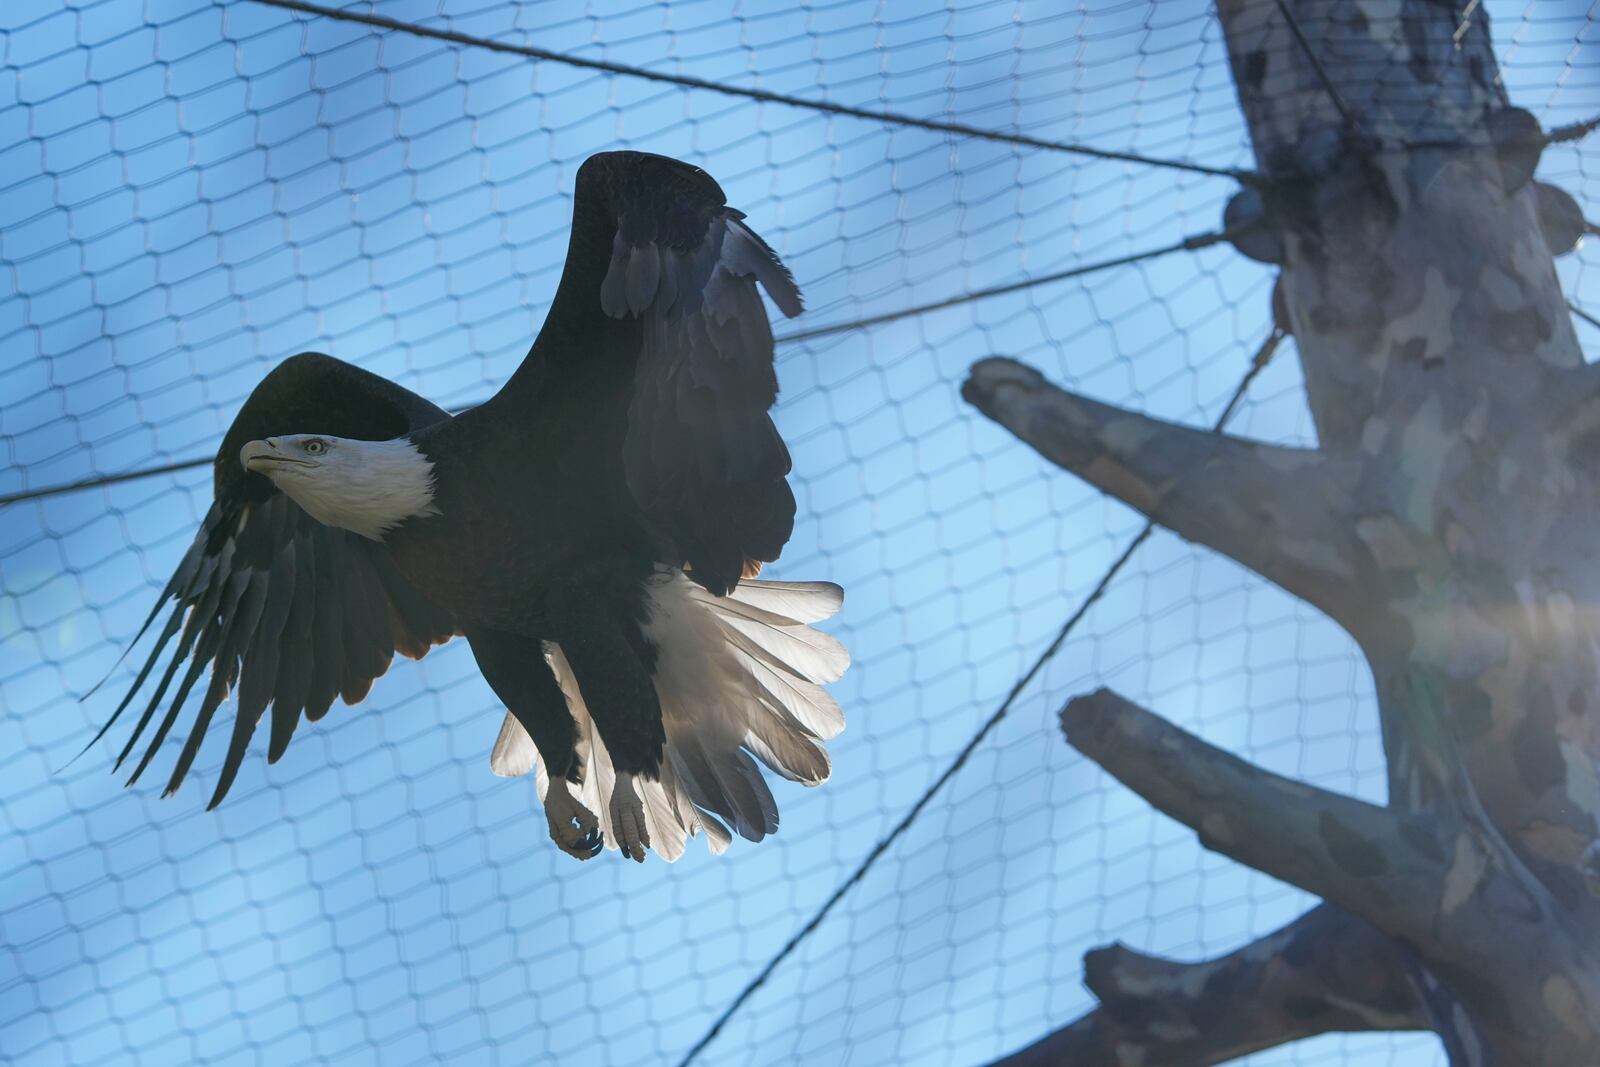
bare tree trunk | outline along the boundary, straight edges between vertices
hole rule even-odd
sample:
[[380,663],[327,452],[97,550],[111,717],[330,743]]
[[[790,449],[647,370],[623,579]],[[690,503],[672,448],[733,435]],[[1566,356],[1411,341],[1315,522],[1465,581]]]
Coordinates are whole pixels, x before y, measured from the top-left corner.
[[1009,359],[977,363],[963,395],[1047,457],[1180,535],[1223,553],[1329,613],[1363,648],[1377,685],[1391,796],[1384,809],[1265,773],[1106,691],[1072,701],[1062,714],[1068,741],[1220,853],[1319,895],[1328,902],[1285,929],[1215,962],[1183,965],[1105,948],[1085,960],[1100,1008],[1005,1062],[1019,1064],[1209,1064],[1328,1030],[1434,1029],[1457,1065],[1600,1065],[1600,597],[1600,382],[1582,360],[1541,229],[1532,166],[1544,141],[1504,100],[1482,8],[1427,0],[1290,0],[1293,24],[1272,0],[1221,0],[1218,7],[1263,180],[1260,202],[1278,262],[1281,324],[1295,336],[1320,447],[1290,450],[1179,427],[1063,392]]

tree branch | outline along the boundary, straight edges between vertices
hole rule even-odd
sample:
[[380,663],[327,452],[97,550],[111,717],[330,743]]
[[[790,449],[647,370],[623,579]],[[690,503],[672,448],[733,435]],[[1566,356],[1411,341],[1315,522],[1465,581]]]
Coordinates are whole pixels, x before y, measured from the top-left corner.
[[1426,947],[1436,947],[1437,900],[1453,864],[1448,849],[1455,829],[1439,816],[1397,812],[1266,772],[1194,736],[1106,689],[1070,701],[1060,716],[1068,742],[1162,812],[1196,830],[1204,846],[1337,904],[1385,931]]
[[1358,606],[1353,596],[1359,566],[1370,554],[1351,533],[1355,466],[1312,450],[1273,446],[1158,420],[1060,390],[1033,369],[1010,359],[992,358],[975,363],[962,390],[965,398],[1047,458],[1182,537],[1218,551],[1346,623]]
[[[1197,831],[1203,846],[1324,898],[1419,951],[1430,973],[1443,979],[1475,1020],[1494,1019],[1511,1036],[1550,1025],[1545,978],[1555,975],[1572,991],[1571,1003],[1585,1006],[1567,1013],[1563,1026],[1600,1003],[1591,924],[1560,906],[1527,870],[1474,805],[1428,813],[1383,808],[1263,771],[1105,689],[1070,701],[1061,714],[1066,740],[1159,810]],[[1523,975],[1516,997],[1471,976],[1493,973]]]
[[1102,1005],[1064,1028],[998,1062],[997,1067],[1117,1067],[1131,1062],[1147,1067],[1204,1067],[1321,1033],[1428,1029],[1431,1021],[1412,981],[1411,971],[1390,940],[1368,924],[1330,905],[1321,905],[1280,930],[1218,959],[1188,964],[1140,954],[1118,944],[1088,952],[1085,958],[1085,981]]

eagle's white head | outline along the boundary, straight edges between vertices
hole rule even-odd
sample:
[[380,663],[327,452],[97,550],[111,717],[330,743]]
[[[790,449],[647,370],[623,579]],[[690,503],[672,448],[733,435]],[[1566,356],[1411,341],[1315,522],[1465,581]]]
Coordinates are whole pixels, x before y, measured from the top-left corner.
[[373,540],[381,540],[384,534],[409,518],[439,513],[434,503],[433,465],[414,443],[405,438],[377,442],[348,439],[320,434],[298,434],[248,441],[240,451],[240,461],[247,470],[263,474],[315,519],[326,525],[346,529]]

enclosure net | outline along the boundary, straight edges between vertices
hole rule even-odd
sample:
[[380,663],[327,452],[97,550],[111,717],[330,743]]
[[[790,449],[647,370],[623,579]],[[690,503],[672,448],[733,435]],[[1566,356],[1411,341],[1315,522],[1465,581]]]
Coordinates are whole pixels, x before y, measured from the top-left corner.
[[[1083,145],[1222,170],[1252,165],[1216,15],[1201,2],[950,2],[937,12],[885,1],[527,3],[393,0],[344,6],[456,39],[239,0],[0,5],[0,442],[0,583],[0,1051],[15,1064],[384,1062],[657,1064],[679,1060],[936,780],[1139,532],[1143,520],[1055,469],[962,403],[957,388],[973,360],[1003,353],[1095,398],[1201,426],[1216,420],[1270,329],[1271,270],[1219,244],[986,297],[982,291],[1159,248],[1219,228],[1229,177],[1068,151]],[[71,764],[132,674],[116,660],[210,504],[209,457],[247,392],[282,357],[326,350],[453,407],[484,400],[518,363],[547,306],[564,256],[574,172],[588,154],[618,146],[659,151],[702,164],[795,270],[811,310],[788,329],[808,331],[952,300],[943,308],[779,344],[779,423],[793,451],[800,521],[775,577],[838,581],[848,598],[833,627],[856,661],[836,691],[850,725],[834,744],[835,778],[817,790],[776,783],[784,825],[775,839],[665,863],[573,862],[550,844],[529,781],[492,778],[486,757],[502,714],[461,642],[391,668],[365,703],[305,728],[276,767],[255,751],[222,809],[202,810],[224,747],[213,737],[187,790],[160,802],[158,779],[123,791],[103,746]],[[699,1055],[700,1064],[980,1063],[1064,1023],[1093,1003],[1080,984],[1082,952],[1111,940],[1182,959],[1218,955],[1295,917],[1309,898],[1209,853],[1064,745],[1053,715],[1067,697],[1105,684],[1269,769],[1380,801],[1385,777],[1369,677],[1347,637],[1318,614],[1227,562],[1159,532],[1140,549],[970,758]],[[1591,117],[1600,86],[1596,8],[1489,3],[1509,95],[1551,128]],[[1251,385],[1232,429],[1281,443],[1311,440],[1291,345]],[[1256,1065],[1442,1063],[1432,1037],[1330,1037],[1250,1058]],[[1548,150],[1540,175],[1590,205],[1600,202],[1597,138]],[[1594,243],[1558,264],[1575,306],[1600,313]],[[692,85],[488,48],[468,37],[713,84]],[[924,120],[918,124],[827,111],[806,101]]]

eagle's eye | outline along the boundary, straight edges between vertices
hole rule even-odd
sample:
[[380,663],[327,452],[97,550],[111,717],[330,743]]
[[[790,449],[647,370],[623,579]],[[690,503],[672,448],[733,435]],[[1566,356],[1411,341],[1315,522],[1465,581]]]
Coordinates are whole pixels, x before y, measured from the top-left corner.
[[319,455],[325,453],[328,449],[327,443],[319,439],[310,439],[303,443],[303,449],[307,454],[314,455]]

